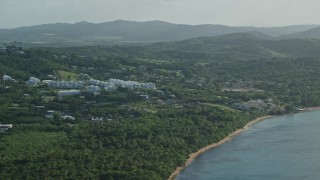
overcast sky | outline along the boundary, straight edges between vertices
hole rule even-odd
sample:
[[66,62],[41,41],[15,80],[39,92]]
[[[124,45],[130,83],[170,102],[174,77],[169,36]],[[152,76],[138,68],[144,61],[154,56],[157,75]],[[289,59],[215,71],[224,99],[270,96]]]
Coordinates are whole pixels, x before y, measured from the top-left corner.
[[320,0],[0,0],[0,28],[10,28],[22,26],[60,22],[76,23],[74,22],[87,21],[96,23],[117,20],[119,19],[139,21],[160,20],[176,23],[187,24],[221,24],[235,26],[281,26],[297,24],[320,24]]

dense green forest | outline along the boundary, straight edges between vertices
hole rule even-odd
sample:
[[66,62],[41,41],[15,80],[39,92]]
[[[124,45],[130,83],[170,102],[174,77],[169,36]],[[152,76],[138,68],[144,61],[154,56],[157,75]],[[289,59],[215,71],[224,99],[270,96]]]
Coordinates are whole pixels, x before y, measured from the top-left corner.
[[[53,48],[41,48],[25,49],[25,55],[0,55],[0,73],[9,75],[16,80],[6,82],[6,87],[0,85],[0,124],[13,124],[13,128],[0,133],[0,179],[167,179],[177,166],[181,166],[191,153],[209,144],[219,141],[233,131],[242,127],[252,119],[267,114],[282,114],[294,112],[296,108],[320,106],[320,58],[317,57],[320,44],[319,40],[287,40],[273,41],[259,39],[249,34],[236,34],[213,38],[198,38],[179,42],[161,43],[148,46],[132,46]],[[105,80],[112,78],[141,82],[151,82],[157,84],[157,90],[132,89],[120,88],[113,92],[103,91],[98,95],[86,93],[74,96],[57,97],[57,90],[46,86],[28,87],[25,82],[32,76],[44,80],[51,79],[68,80],[80,78],[80,74],[86,74],[94,79]],[[260,100],[273,107],[241,109],[234,107],[238,103],[250,102],[252,100]],[[44,115],[50,110],[58,111],[51,120]],[[62,114],[72,115],[76,120],[63,119]],[[104,121],[92,121],[90,117],[103,117]],[[148,99],[142,99],[140,95],[148,95]]]

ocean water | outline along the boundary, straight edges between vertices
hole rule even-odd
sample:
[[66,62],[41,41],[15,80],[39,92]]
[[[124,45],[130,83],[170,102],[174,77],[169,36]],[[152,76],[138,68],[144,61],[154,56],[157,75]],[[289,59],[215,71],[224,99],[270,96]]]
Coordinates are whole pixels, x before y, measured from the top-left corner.
[[290,115],[280,116],[259,122],[221,146],[208,151],[201,155],[179,174],[177,180],[320,180],[320,111],[313,111],[311,112],[306,112]]

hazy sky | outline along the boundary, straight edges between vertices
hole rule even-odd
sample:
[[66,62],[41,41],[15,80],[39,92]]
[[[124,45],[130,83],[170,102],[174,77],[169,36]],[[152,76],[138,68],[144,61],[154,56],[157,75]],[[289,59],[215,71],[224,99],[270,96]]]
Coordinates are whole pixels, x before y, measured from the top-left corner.
[[97,22],[106,22],[120,19],[140,21],[157,20],[161,20],[175,23],[192,24],[222,24],[236,26],[280,26],[298,24],[320,24],[320,0],[0,0],[0,28],[9,28],[22,26],[49,23],[62,22],[68,22],[72,23],[82,21]]

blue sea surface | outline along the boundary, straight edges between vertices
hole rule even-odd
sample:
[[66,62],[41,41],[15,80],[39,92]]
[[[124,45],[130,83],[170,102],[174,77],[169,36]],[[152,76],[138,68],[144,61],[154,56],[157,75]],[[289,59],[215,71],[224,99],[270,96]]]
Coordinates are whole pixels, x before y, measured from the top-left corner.
[[230,141],[214,149],[208,151],[201,155],[179,174],[177,178],[179,180],[258,180],[320,180],[320,111],[313,111],[311,112],[305,112],[291,115],[279,116],[266,120],[257,123],[241,133]]

